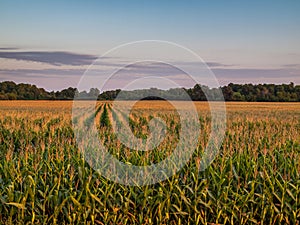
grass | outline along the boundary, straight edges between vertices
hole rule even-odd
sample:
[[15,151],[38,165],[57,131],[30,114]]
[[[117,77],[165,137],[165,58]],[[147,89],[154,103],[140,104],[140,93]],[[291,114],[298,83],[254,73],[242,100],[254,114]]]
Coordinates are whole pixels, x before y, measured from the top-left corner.
[[[207,102],[196,102],[201,128],[198,146],[188,164],[177,173],[168,179],[153,185],[143,186],[126,186],[112,182],[98,174],[84,160],[76,144],[71,122],[71,102],[39,101],[2,101],[0,108],[0,224],[300,224],[300,103],[226,103],[228,121],[226,134],[219,155],[205,171],[199,172],[199,163],[210,133],[210,116]],[[153,116],[158,115],[166,122],[168,132],[159,146],[151,151],[132,151],[119,142],[112,130],[113,119],[120,126],[124,123],[122,113],[114,110],[111,102],[99,102],[95,112],[87,112],[85,119],[77,118],[78,122],[89,124],[95,120],[103,144],[109,148],[110,153],[121,161],[137,165],[147,165],[161,161],[171,153],[178,140],[178,118],[172,105],[159,101],[143,101],[136,104],[130,115],[130,129],[138,138],[145,139],[149,136],[148,123]],[[181,107],[186,107],[184,101]]]

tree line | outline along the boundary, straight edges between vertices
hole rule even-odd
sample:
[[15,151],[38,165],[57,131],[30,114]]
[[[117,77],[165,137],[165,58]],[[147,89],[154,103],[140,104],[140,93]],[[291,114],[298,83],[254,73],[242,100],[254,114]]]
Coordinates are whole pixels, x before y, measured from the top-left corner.
[[[221,100],[219,93],[222,91],[225,101],[238,101],[261,102],[300,102],[300,85],[295,85],[292,82],[288,84],[235,84],[231,83],[227,85],[217,88],[210,88],[204,85],[198,84],[191,88],[172,88],[168,90],[163,90],[155,88],[129,91],[122,91],[121,99],[126,100],[136,100],[140,99],[155,100],[161,99],[178,100],[186,100],[186,92],[189,96],[191,100],[198,101],[206,101],[208,95],[210,100]],[[71,87],[58,91],[47,91],[43,88],[39,88],[35,85],[22,83],[18,84],[11,81],[0,82],[0,100],[71,100],[75,97],[78,99],[83,99],[114,100],[122,90],[119,89],[101,92],[96,88],[92,88],[88,91],[83,91],[79,92],[76,88]]]

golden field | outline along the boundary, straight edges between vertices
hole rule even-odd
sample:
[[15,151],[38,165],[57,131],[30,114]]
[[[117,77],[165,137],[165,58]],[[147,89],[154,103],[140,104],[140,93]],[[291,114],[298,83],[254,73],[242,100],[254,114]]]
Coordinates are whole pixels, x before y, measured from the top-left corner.
[[[72,101],[0,101],[0,224],[183,224],[299,224],[300,216],[300,103],[266,103],[226,102],[227,124],[226,133],[218,155],[209,167],[203,171],[199,171],[199,161],[206,146],[211,129],[209,107],[207,102],[195,102],[201,127],[198,146],[189,162],[175,174],[167,179],[152,185],[140,186],[128,186],[112,182],[99,174],[85,161],[75,139],[72,124]],[[100,140],[109,150],[112,155],[122,162],[137,165],[148,165],[159,162],[171,154],[180,136],[174,109],[172,105],[163,101],[141,101],[136,104],[130,116],[130,127],[135,136],[142,139],[147,137],[149,133],[148,123],[153,115],[159,116],[166,122],[168,132],[159,146],[150,152],[132,151],[117,140],[111,125],[116,119],[122,127],[122,113],[115,111],[112,102],[97,102],[96,113],[87,111],[85,116],[75,120],[87,125],[96,119]],[[187,102],[181,102],[182,110],[187,108]]]
[[[241,112],[245,111],[258,112],[267,111],[274,112],[280,111],[291,112],[291,113],[295,112],[296,114],[300,112],[300,103],[288,103],[266,102],[226,102],[226,110],[229,112]],[[32,101],[28,100],[24,101],[20,100],[14,101],[0,101],[0,110],[17,110],[15,111],[24,110],[38,110],[42,111],[57,110],[62,110],[66,112],[71,112],[73,101]],[[171,104],[165,104],[165,101],[139,101],[135,106],[136,108],[143,109],[150,109],[148,108],[157,109],[170,109],[172,108]],[[204,111],[209,109],[209,106],[207,102],[193,102],[199,111]],[[110,101],[102,101],[97,104],[110,103]],[[182,101],[184,108],[185,103]]]

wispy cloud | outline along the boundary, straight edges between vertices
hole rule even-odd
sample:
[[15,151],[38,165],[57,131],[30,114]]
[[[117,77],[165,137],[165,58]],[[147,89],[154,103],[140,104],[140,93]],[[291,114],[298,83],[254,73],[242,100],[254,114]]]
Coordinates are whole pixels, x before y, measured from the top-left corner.
[[[129,64],[132,62],[122,59],[126,61],[121,61],[120,58],[113,58],[112,60],[106,61],[107,57],[102,57],[98,60],[98,56],[87,54],[83,54],[70,52],[60,51],[11,51],[14,50],[19,50],[18,48],[10,47],[2,47],[0,50],[0,59],[9,59],[25,61],[30,62],[36,62],[48,64],[56,66],[66,65],[75,66],[82,66],[89,65],[94,63],[94,66],[101,66],[122,67],[126,66],[128,62]],[[158,62],[146,62],[142,63],[131,64],[129,68],[142,68],[151,67],[151,69],[158,69],[165,66],[166,64]],[[228,67],[233,66],[217,62],[206,62],[206,65],[211,68],[215,68]],[[174,65],[178,65],[193,66],[201,64],[201,62],[186,62],[174,62]]]
[[62,77],[60,78],[71,76],[80,76],[84,74],[85,69],[0,69],[0,78],[1,76],[1,75],[12,76],[13,78],[18,77],[25,77],[23,78],[30,77],[34,77],[39,78],[52,76],[50,77]]
[[92,63],[97,57],[93,55],[81,54],[74,53],[68,52],[61,52],[57,51],[53,52],[43,51],[24,51],[20,52],[4,51],[0,51],[0,58],[12,59],[19,60],[30,61],[44,63],[58,66],[63,65],[74,65],[72,66],[88,65]]
[[[300,70],[287,68],[286,69],[282,68],[278,69],[253,69],[243,68],[241,69],[212,69],[213,72],[219,77],[225,77],[229,79],[232,78],[238,78],[242,79],[247,78],[253,78],[254,80],[263,77],[269,78],[271,83],[272,78],[282,78],[282,80],[292,77],[296,78],[300,76]],[[288,79],[287,82],[289,82]]]
[[282,65],[282,67],[287,68],[300,68],[300,64],[286,64]]
[[[180,65],[184,65],[183,68],[194,68],[195,75],[200,62],[177,62],[173,63],[179,68],[160,62],[147,61],[130,64],[130,60],[122,58],[103,58],[96,61],[87,73],[85,73],[88,65],[94,62],[97,57],[93,55],[79,54],[67,52],[51,52],[41,51],[37,52],[25,51],[7,51],[0,51],[0,58],[19,60],[26,61],[26,67],[21,65],[17,67],[15,66],[16,62],[12,60],[12,69],[8,63],[8,66],[0,68],[0,80],[13,80],[21,82],[33,82],[52,89],[64,88],[66,84],[75,85],[83,74],[90,76],[93,81],[106,81],[107,76],[113,75],[108,83],[108,87],[113,89],[125,83],[139,79],[144,76],[158,76],[166,78],[175,82],[183,86],[192,86],[191,80],[185,72],[180,69]],[[235,65],[230,65],[219,62],[206,62],[206,65],[213,71],[221,85],[225,85],[231,82],[240,83],[264,83],[286,83],[293,82],[300,85],[300,64],[283,64],[276,68],[245,68]],[[49,65],[38,64],[29,62],[39,62],[48,64]],[[210,78],[204,75],[202,82],[205,82],[204,78]],[[207,68],[203,63],[203,71]],[[91,85],[97,83],[91,81]],[[120,71],[116,71],[119,67]]]
[[300,84],[300,70],[296,68],[292,68],[288,67],[289,68],[269,69],[251,69],[247,68],[235,69],[212,69],[218,80],[221,85],[226,85],[231,82],[234,83],[255,83],[253,84],[262,83],[288,83],[293,82],[296,84]]
[[20,48],[12,47],[0,47],[0,51],[5,50],[5,51],[12,50],[17,50]]
[[[224,67],[218,68],[218,67],[210,69],[219,77],[234,78],[256,78],[263,77],[276,78],[295,77],[300,77],[300,69],[298,69],[296,64],[291,65],[286,65],[285,67],[274,69],[252,68],[228,68]],[[150,62],[144,62],[142,63],[131,64],[124,67],[116,73],[116,77],[120,77],[126,75],[131,75],[136,77],[140,74],[157,75],[166,77],[180,74],[184,74],[184,72],[177,68],[167,64],[162,63]],[[25,76],[31,74],[38,74],[51,75],[53,74],[63,76],[73,75],[80,76],[86,71],[86,68],[74,67],[70,69],[58,67],[50,69],[0,69],[0,74],[15,75]],[[94,76],[106,74],[107,71],[105,67],[92,67],[90,70]],[[110,62],[104,62],[104,66],[111,65]]]
[[206,62],[207,66],[212,67],[229,67],[234,65],[230,65],[217,62],[207,62],[207,64]]

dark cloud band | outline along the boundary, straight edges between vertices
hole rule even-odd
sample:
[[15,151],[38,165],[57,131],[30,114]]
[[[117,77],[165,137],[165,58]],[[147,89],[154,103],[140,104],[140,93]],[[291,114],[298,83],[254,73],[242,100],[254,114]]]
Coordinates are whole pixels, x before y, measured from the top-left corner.
[[56,52],[36,51],[29,51],[17,52],[5,51],[1,51],[0,54],[0,58],[13,59],[18,60],[31,61],[36,62],[45,63],[53,65],[71,65],[75,66],[84,65],[88,65],[92,63],[97,57],[92,55],[81,54],[77,54],[68,52],[62,52],[54,51]]

